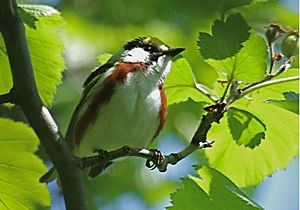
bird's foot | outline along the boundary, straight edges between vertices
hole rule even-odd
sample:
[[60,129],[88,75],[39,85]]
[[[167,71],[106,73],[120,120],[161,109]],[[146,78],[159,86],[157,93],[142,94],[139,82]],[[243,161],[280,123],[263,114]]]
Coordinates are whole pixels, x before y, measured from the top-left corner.
[[150,158],[152,159],[147,159],[146,163],[145,165],[152,170],[153,170],[163,161],[165,157],[164,156],[159,150],[155,149],[149,149],[150,151],[154,153],[154,155]]

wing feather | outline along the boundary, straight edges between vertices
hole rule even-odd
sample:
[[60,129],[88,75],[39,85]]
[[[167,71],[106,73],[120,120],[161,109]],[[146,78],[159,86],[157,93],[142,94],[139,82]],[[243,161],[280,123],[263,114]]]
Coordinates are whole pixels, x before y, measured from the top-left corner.
[[87,98],[88,93],[94,86],[97,82],[102,77],[104,73],[114,65],[113,63],[107,63],[99,67],[90,74],[83,84],[83,88],[84,88],[80,101],[76,107],[72,115],[71,120],[69,124],[65,139],[70,147],[71,148],[73,148],[74,136],[74,132],[73,132],[75,124],[77,121],[78,114]]

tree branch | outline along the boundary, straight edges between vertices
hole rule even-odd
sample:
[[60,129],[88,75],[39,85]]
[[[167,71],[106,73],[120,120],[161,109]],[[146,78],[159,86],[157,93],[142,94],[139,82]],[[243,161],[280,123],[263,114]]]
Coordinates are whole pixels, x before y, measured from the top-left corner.
[[82,168],[86,168],[96,166],[102,166],[103,169],[110,165],[111,162],[116,159],[127,156],[132,156],[144,158],[148,160],[147,163],[152,162],[152,165],[148,164],[147,166],[152,169],[157,168],[161,172],[165,172],[169,164],[175,165],[181,160],[196,151],[196,150],[211,147],[214,141],[207,141],[207,134],[211,127],[213,122],[219,123],[219,121],[223,116],[223,114],[227,111],[226,104],[217,104],[206,107],[205,110],[209,112],[201,118],[201,122],[191,141],[190,145],[189,145],[179,152],[166,155],[161,154],[158,150],[151,150],[140,148],[136,148],[127,146],[108,152],[104,151],[95,156],[87,157],[80,159],[80,164]]
[[[6,47],[12,74],[14,86],[11,92],[12,96],[11,101],[19,105],[22,109],[27,118],[46,150],[59,174],[61,182],[67,209],[76,209],[80,210],[87,209],[85,198],[82,176],[81,175],[81,170],[75,158],[65,142],[57,126],[48,109],[44,106],[38,93],[34,77],[33,70],[23,23],[20,17],[15,0],[2,0],[0,6],[0,28]],[[2,101],[5,101],[6,96],[2,96]]]
[[0,104],[7,103],[11,103],[12,102],[11,97],[12,99],[12,94],[10,93],[5,93],[7,94],[0,95]]

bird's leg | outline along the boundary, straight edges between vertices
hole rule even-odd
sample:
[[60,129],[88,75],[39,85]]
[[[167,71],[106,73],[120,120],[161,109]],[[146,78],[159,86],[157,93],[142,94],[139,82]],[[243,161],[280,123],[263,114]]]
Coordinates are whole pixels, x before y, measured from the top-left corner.
[[114,162],[110,161],[109,154],[107,151],[100,149],[95,150],[96,153],[97,151],[100,160],[103,160],[98,164],[91,167],[90,168],[88,172],[88,176],[91,178],[93,178],[97,176],[109,166]]
[[149,149],[149,151],[151,151],[155,154],[150,158],[152,159],[147,159],[146,163],[145,165],[152,170],[154,170],[157,166],[159,164],[163,161],[165,157],[159,150],[155,149]]

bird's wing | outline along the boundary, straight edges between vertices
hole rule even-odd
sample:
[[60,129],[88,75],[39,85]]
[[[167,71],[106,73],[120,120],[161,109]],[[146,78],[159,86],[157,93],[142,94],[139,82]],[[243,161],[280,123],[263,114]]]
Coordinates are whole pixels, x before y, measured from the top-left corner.
[[123,49],[120,49],[117,53],[110,57],[110,59],[104,64],[94,70],[89,76],[83,84],[83,86],[85,89],[93,83],[98,78],[109,69],[114,66],[115,63],[120,60],[120,58],[123,52]]
[[88,93],[107,70],[114,66],[114,65],[120,58],[123,51],[123,49],[120,49],[117,53],[112,56],[107,62],[96,69],[90,74],[83,84],[83,88],[84,88],[80,101],[75,110],[73,113],[66,135],[66,139],[70,147],[73,148],[73,139],[74,141],[73,131],[79,110],[81,109],[83,105],[86,100]]
[[114,63],[111,63],[109,62],[99,67],[91,73],[85,81],[83,85],[84,88],[80,101],[74,111],[70,122],[68,128],[65,139],[70,147],[71,148],[73,148],[74,134],[73,130],[74,130],[75,123],[77,122],[77,118],[78,114],[87,98],[88,93],[94,86],[104,73],[109,69],[114,66]]
[[94,70],[87,78],[83,84],[83,88],[87,88],[90,84],[91,83],[94,81],[109,69],[115,64],[113,63],[104,63],[106,64],[102,65]]

